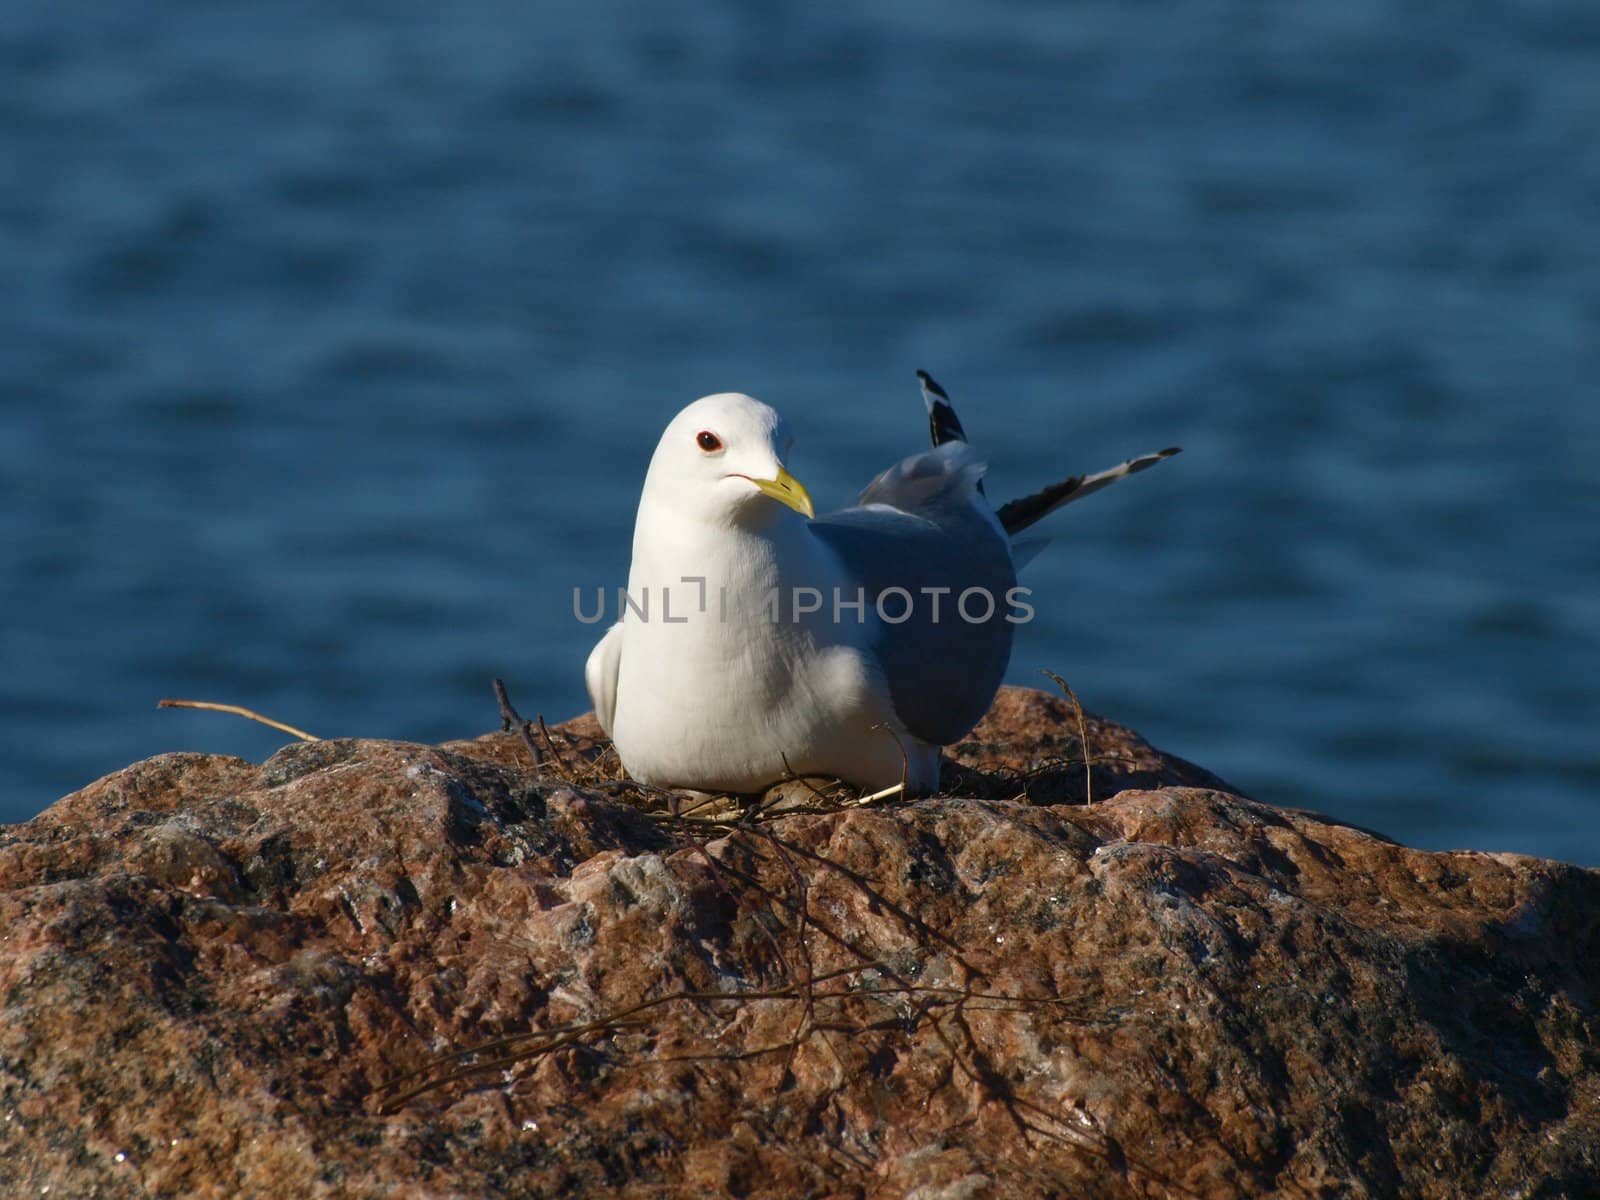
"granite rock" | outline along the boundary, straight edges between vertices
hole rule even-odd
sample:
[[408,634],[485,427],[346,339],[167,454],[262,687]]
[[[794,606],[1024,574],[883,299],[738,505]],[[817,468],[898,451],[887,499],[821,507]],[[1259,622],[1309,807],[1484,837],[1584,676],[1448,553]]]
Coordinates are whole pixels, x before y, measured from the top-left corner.
[[592,718],[533,735],[541,765],[513,732],[435,747],[358,739],[295,744],[260,765],[211,755],[165,754],[102,779],[0,837],[0,1174],[16,1196],[661,1196],[1550,1197],[1594,1194],[1600,1173],[1600,872],[1512,855],[1421,852],[1316,815],[1259,805],[1122,728],[1041,693],[1009,688],[948,764],[946,797],[856,807],[830,794],[774,814],[632,789],[617,781]]

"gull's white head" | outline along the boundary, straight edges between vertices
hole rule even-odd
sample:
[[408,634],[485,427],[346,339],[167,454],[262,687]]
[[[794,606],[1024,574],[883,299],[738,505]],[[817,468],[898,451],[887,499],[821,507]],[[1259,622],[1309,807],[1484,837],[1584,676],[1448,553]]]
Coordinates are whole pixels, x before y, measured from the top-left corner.
[[724,524],[768,521],[788,508],[808,518],[815,513],[805,488],[787,471],[784,462],[794,439],[778,412],[752,397],[737,393],[722,393],[701,398],[680,411],[665,430],[650,462],[641,502],[687,517]]

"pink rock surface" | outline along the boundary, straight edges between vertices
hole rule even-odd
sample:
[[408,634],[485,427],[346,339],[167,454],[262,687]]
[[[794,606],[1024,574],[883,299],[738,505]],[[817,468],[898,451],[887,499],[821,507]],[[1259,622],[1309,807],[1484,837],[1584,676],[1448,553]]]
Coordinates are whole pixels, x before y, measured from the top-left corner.
[[[1087,808],[1078,721],[1070,706],[1045,694],[1008,688],[946,772],[947,798],[698,825],[650,813],[585,762],[604,750],[590,719],[558,728],[540,769],[513,733],[435,747],[356,739],[293,745],[263,764],[196,754],[163,755],[106,777],[0,836],[0,1176],[17,1196],[670,1196],[1570,1196],[1593,1194],[1600,1171],[1600,873],[1520,856],[1415,851],[1318,816],[1258,805],[1110,722],[1088,716],[1094,804]],[[469,1060],[484,1069],[447,1082],[449,1054],[511,1038]]]

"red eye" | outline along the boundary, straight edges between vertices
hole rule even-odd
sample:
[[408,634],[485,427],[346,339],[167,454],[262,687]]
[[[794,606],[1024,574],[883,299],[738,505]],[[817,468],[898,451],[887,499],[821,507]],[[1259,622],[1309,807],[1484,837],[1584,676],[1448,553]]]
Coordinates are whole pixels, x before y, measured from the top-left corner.
[[710,431],[702,431],[697,434],[696,440],[699,447],[708,454],[723,449],[723,444],[719,437]]

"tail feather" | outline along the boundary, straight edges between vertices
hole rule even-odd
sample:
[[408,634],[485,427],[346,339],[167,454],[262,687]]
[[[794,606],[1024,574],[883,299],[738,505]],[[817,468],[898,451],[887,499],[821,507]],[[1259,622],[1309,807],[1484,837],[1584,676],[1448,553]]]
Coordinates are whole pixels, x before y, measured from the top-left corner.
[[1074,476],[1051,485],[1032,495],[1010,501],[1000,506],[996,514],[1003,528],[1012,535],[1027,528],[1059,508],[1179,453],[1181,448],[1174,447],[1136,458],[1112,468],[1090,475]]
[[[918,369],[916,373],[928,413],[931,440],[935,448],[951,441],[966,442],[966,435],[946,392],[925,370]],[[976,486],[977,492],[981,495],[985,494],[983,481],[979,479]]]
[[[1069,477],[1034,494],[1008,502],[997,510],[996,515],[1007,534],[1014,534],[1034,524],[1057,509],[1180,452],[1176,447],[1138,457],[1113,468],[1090,475]],[[927,409],[931,441],[935,449],[951,442],[966,443],[966,435],[947,394],[928,372],[919,369],[916,373]],[[976,491],[982,494],[985,487],[980,478],[976,483]],[[1038,546],[1032,546],[1031,553],[1037,553]],[[868,490],[879,485],[877,480]]]
[[921,386],[922,395],[927,408],[932,446],[937,447],[949,441],[966,441],[966,435],[946,392],[925,370],[918,370],[916,374]]

